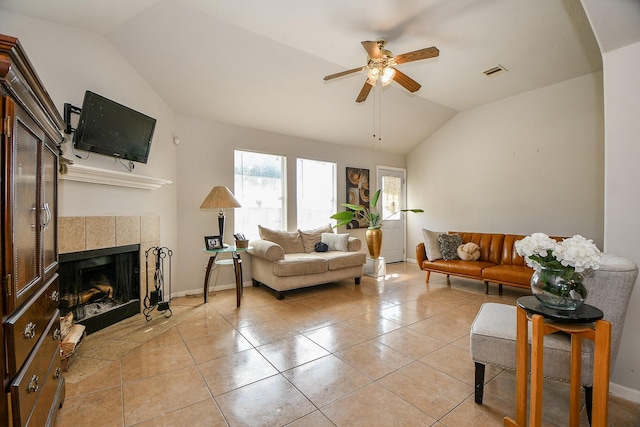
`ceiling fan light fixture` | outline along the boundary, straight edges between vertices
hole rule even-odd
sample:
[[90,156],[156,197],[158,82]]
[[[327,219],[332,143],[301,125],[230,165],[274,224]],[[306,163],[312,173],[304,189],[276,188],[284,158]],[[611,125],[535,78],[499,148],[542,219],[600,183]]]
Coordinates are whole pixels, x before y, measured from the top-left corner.
[[368,71],[368,79],[369,79],[375,82],[378,79],[380,72],[379,68],[375,67],[371,67]]
[[381,81],[382,85],[385,86],[391,83],[395,75],[395,69],[391,67],[385,67],[382,72]]

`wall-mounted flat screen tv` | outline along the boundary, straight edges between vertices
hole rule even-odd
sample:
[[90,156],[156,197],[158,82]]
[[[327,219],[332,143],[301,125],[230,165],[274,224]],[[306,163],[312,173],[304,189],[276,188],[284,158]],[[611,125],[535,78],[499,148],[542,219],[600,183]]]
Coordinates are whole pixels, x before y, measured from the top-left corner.
[[90,91],[86,91],[77,127],[73,138],[74,148],[142,163],[147,163],[156,121],[155,119]]

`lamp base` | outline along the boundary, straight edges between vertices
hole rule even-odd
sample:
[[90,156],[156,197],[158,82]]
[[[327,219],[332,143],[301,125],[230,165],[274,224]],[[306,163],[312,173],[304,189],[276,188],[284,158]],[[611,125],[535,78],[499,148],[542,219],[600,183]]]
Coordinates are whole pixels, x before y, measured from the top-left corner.
[[222,244],[224,241],[224,235],[225,217],[224,212],[220,209],[218,216],[219,235],[220,235]]

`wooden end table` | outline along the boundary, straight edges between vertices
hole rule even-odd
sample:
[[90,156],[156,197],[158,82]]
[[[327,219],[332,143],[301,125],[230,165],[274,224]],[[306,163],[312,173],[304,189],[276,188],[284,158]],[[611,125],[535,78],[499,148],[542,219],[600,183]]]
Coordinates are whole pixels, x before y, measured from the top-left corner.
[[603,319],[603,312],[598,308],[585,304],[574,311],[560,311],[545,307],[533,296],[518,298],[517,305],[516,372],[516,420],[505,416],[504,425],[510,427],[525,427],[527,407],[528,341],[528,321],[532,321],[531,362],[531,377],[530,418],[529,423],[531,427],[540,427],[542,420],[542,399],[544,336],[558,332],[564,332],[571,335],[570,401],[569,427],[579,426],[582,343],[583,338],[591,339],[595,343],[593,386],[593,400],[591,426],[596,427],[607,427],[610,364],[611,324]]

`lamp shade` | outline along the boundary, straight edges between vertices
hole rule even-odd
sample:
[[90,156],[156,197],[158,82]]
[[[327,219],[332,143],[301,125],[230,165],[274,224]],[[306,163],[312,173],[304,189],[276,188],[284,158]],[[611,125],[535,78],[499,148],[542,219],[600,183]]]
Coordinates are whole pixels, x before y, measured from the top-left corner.
[[200,209],[214,209],[218,210],[226,208],[236,208],[241,207],[240,203],[236,199],[231,191],[225,186],[215,186],[209,193],[201,204]]

